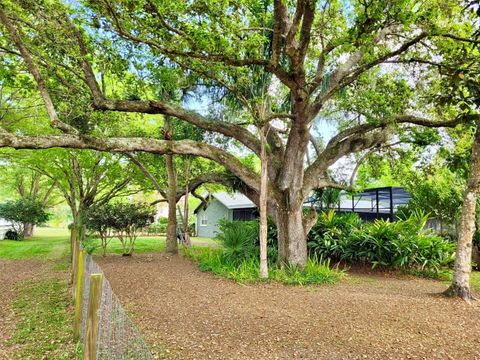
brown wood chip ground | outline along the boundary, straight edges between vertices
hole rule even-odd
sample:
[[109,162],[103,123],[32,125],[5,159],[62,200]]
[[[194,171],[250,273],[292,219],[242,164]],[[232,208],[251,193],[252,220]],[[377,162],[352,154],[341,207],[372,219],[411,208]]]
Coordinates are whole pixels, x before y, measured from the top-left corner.
[[284,286],[279,284],[243,285],[200,272],[190,260],[179,257],[170,257],[160,254],[150,255],[144,254],[130,258],[112,257],[98,259],[114,289],[151,345],[164,344],[168,350],[168,358],[178,359],[480,359],[480,304],[470,306],[459,300],[446,299],[438,295],[447,287],[440,282],[415,278],[403,278],[354,275],[339,285],[308,287]]

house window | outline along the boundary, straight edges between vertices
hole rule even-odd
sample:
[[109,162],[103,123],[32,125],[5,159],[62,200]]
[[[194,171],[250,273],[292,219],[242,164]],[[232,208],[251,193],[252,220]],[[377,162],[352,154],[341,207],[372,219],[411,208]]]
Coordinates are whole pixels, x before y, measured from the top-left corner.
[[206,226],[208,225],[208,221],[207,216],[206,214],[202,214],[200,218],[200,225],[202,226]]

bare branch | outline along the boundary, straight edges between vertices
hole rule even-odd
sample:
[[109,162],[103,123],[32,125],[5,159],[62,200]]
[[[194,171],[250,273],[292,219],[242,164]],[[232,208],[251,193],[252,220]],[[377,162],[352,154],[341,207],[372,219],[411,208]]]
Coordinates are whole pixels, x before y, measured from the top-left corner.
[[158,181],[155,177],[137,157],[130,153],[125,153],[125,156],[129,158],[131,162],[133,162],[140,170],[151,182],[159,194],[165,198],[167,194],[166,193],[160,185]]

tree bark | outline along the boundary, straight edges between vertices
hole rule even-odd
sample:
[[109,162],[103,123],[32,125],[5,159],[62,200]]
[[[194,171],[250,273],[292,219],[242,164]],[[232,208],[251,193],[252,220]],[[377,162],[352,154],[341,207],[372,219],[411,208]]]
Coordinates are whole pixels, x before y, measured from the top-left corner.
[[477,123],[477,129],[475,135],[472,151],[471,166],[468,180],[464,195],[461,218],[459,227],[453,279],[452,283],[445,293],[450,296],[460,297],[468,302],[474,299],[470,287],[470,279],[472,255],[472,242],[475,229],[475,221],[477,197],[480,185],[480,127]]
[[185,188],[184,203],[183,228],[185,243],[188,247],[191,247],[192,245],[190,237],[189,228],[189,194],[190,190],[189,187],[191,159],[189,157],[186,159],[185,178]]
[[34,225],[30,223],[27,223],[24,225],[23,238],[28,238],[32,236],[33,236],[34,226]]
[[260,278],[268,278],[267,242],[267,208],[268,186],[268,168],[266,148],[266,126],[264,126],[260,129],[261,147],[261,173],[260,196],[259,206],[260,208],[259,238],[260,246]]
[[[173,155],[167,154],[165,158],[167,170],[168,184],[167,203],[168,201],[168,221],[166,239],[166,252],[170,254],[178,254],[178,245],[176,233],[177,229],[176,204],[177,183],[176,178],[175,170],[173,160]],[[170,123],[168,118],[165,119],[164,133],[165,139],[168,140],[171,135],[169,134],[170,130]]]
[[298,207],[289,207],[284,203],[276,209],[276,220],[278,232],[278,262],[281,267],[287,264],[298,266],[301,268],[305,267],[307,260],[307,253],[306,234],[303,225],[303,212],[302,206]]

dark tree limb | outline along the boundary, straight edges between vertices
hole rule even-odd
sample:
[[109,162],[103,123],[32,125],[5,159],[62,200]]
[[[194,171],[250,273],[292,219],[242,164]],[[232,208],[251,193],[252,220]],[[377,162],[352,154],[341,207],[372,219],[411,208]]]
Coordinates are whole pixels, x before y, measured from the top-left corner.
[[0,133],[0,147],[9,147],[17,149],[31,149],[66,148],[89,149],[116,153],[137,152],[135,151],[147,152],[155,154],[175,154],[194,155],[204,157],[214,161],[224,166],[237,176],[249,187],[258,192],[259,180],[258,175],[253,172],[242,164],[235,156],[211,145],[190,140],[169,141],[144,138],[110,138],[80,137],[66,134],[61,136],[50,135],[40,136],[21,136],[8,133]]

